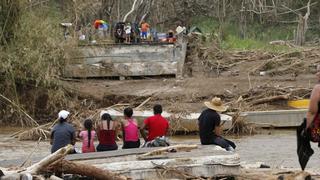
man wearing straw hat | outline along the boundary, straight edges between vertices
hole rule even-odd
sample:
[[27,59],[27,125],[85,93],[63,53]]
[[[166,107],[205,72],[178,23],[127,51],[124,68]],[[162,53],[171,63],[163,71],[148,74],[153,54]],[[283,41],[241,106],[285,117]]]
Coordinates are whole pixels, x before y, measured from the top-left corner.
[[234,143],[233,142],[222,137],[221,134],[222,129],[221,128],[221,120],[220,116],[217,112],[223,112],[227,110],[227,107],[223,105],[223,104],[220,98],[216,97],[215,97],[210,101],[208,101],[204,102],[204,103],[207,108],[201,114],[198,119],[198,123],[200,135],[200,140],[202,145],[208,145],[213,144],[218,145],[227,150],[228,151],[234,151],[235,147],[236,147]]

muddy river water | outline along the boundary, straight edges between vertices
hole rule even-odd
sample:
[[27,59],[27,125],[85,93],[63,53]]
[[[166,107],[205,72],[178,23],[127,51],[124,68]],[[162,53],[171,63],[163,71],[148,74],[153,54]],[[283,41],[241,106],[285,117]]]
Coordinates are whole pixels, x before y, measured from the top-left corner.
[[[274,168],[286,167],[291,168],[299,168],[299,165],[296,153],[296,138],[294,130],[265,130],[260,133],[252,136],[232,137],[227,137],[234,141],[237,145],[236,151],[240,156],[242,163],[246,163],[253,164],[257,162],[261,162]],[[32,157],[43,157],[49,154],[50,146],[49,141],[42,141],[38,144],[33,141],[19,141],[9,136],[15,131],[12,129],[1,129],[0,131],[0,167],[1,165],[1,161],[5,160],[22,159],[26,159],[30,153],[34,151]],[[312,147],[315,151],[308,164],[307,169],[320,171],[320,149],[313,142]],[[171,142],[175,144],[178,143],[192,143],[199,144],[198,136],[177,136],[171,137]],[[80,150],[81,142],[77,142],[77,146]]]

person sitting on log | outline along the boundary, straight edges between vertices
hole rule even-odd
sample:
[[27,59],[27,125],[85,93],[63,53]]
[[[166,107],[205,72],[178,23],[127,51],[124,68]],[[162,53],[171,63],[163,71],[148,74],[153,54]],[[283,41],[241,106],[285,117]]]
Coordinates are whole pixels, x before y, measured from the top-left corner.
[[[166,136],[169,131],[169,125],[168,120],[163,117],[162,118],[161,112],[162,114],[162,106],[158,104],[156,104],[153,108],[154,112],[154,116],[152,116],[144,120],[144,122],[140,130],[141,134],[145,141],[143,147],[152,147],[165,146],[169,146],[168,140],[167,140]],[[148,132],[148,137],[146,136],[145,131],[146,129]]]
[[204,102],[204,103],[207,108],[201,114],[198,119],[199,132],[200,136],[200,140],[202,145],[209,145],[214,144],[220,146],[228,151],[233,151],[237,147],[236,146],[233,142],[222,137],[221,134],[222,129],[221,120],[220,116],[218,112],[222,112],[226,111],[227,107],[223,105],[223,104],[220,98],[216,97],[215,97],[210,101]]
[[94,139],[95,135],[96,137],[96,133],[93,129],[93,124],[91,119],[86,119],[84,122],[84,130],[83,130],[79,133],[79,137],[83,138],[82,139],[82,153],[84,153],[95,152]]
[[69,112],[65,110],[62,110],[58,113],[59,123],[54,126],[51,132],[50,144],[52,145],[51,152],[52,153],[63,147],[64,147],[69,144],[75,145],[76,139],[75,141],[76,136],[75,134],[75,130],[73,126],[67,122],[67,119],[70,113]]
[[129,107],[124,109],[124,119],[121,123],[122,130],[123,136],[122,134],[123,141],[123,145],[122,149],[137,148],[141,147],[140,146],[139,132],[138,125],[136,119],[132,118],[133,112],[132,108]]
[[98,123],[97,130],[97,134],[99,143],[96,149],[98,150],[96,151],[106,151],[117,150],[118,148],[117,144],[116,143],[117,131],[119,127],[119,126],[118,122],[113,120],[110,115],[110,114],[102,112],[101,119],[102,120]]

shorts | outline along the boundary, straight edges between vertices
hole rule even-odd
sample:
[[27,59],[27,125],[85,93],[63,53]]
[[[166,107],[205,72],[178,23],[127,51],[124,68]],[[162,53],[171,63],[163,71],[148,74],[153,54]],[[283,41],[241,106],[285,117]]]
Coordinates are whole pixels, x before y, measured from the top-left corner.
[[108,151],[117,150],[118,148],[117,144],[112,145],[108,145],[98,144],[97,148],[96,148],[98,152],[101,151]]
[[125,141],[122,148],[123,149],[138,148],[140,147],[140,139],[137,141]]
[[142,37],[147,37],[147,32],[142,32]]

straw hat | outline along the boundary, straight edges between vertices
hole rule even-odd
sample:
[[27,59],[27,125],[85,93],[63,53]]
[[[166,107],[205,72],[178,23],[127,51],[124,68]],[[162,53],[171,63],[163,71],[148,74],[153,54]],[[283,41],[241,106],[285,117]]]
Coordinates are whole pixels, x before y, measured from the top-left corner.
[[227,110],[227,107],[223,105],[223,104],[220,98],[216,97],[214,97],[211,101],[207,101],[203,103],[208,107],[208,108],[219,112],[223,112]]

